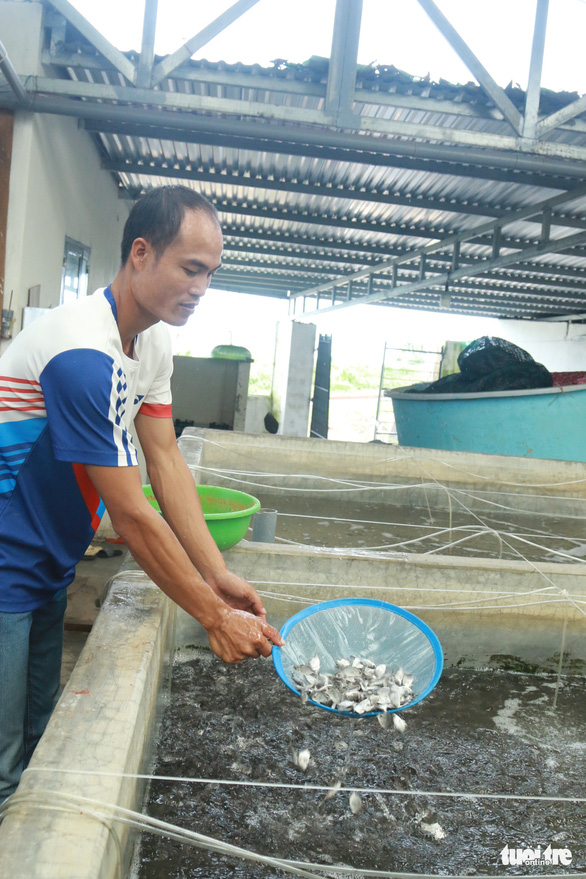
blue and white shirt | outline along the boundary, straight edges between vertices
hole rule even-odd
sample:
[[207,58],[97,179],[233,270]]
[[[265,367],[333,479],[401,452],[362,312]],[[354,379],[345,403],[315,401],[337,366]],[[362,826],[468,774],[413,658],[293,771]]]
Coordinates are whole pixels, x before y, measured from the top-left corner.
[[169,331],[163,323],[154,326],[136,336],[133,360],[124,354],[118,328],[115,302],[109,287],[78,301],[54,309],[20,332],[0,360],[0,611],[18,612],[36,609],[73,580],[76,565],[92,540],[105,508],[85,469],[85,464],[126,467],[138,464],[131,429],[137,412],[157,417],[171,417],[171,390],[172,357]]

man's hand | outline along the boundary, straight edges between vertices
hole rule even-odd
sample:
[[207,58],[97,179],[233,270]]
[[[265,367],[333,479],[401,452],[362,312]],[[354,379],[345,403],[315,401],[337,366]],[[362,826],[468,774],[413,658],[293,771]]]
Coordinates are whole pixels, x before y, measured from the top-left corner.
[[266,613],[260,597],[256,591],[247,581],[228,570],[204,576],[212,590],[232,608],[248,612],[266,620]]
[[272,643],[280,646],[284,643],[276,629],[266,623],[264,610],[259,596],[250,584],[227,571],[221,555],[210,536],[202,516],[203,527],[215,551],[206,556],[207,566],[203,567],[204,580],[171,529],[147,502],[142,490],[138,467],[110,467],[86,464],[86,471],[109,512],[116,532],[124,539],[137,563],[168,596],[204,626],[208,633],[211,649],[226,662],[239,662],[246,658],[271,655]]
[[226,606],[226,611],[218,623],[207,628],[207,633],[212,651],[224,661],[230,663],[236,663],[248,658],[268,657],[272,649],[272,643],[282,647],[284,642],[277,630],[260,618],[244,611],[231,609]]

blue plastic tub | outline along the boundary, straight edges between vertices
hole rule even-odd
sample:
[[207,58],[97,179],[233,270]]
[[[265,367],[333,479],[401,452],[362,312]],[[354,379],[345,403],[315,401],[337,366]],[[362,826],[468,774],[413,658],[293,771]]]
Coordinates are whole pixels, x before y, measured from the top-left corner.
[[399,444],[405,446],[573,461],[586,461],[586,384],[540,389],[477,393],[437,394],[409,392],[409,387],[386,391],[386,395],[392,399]]

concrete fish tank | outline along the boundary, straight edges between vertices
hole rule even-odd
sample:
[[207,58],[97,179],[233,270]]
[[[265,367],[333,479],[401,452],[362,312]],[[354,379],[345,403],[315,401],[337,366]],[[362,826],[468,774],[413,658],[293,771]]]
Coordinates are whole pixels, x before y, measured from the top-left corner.
[[[277,626],[313,603],[350,596],[386,601],[416,614],[436,632],[444,652],[444,673],[431,695],[404,713],[406,731],[384,730],[375,717],[346,719],[305,704],[278,679],[270,660],[226,667],[208,652],[205,632],[183,612],[179,612],[132,564],[119,572],[45,734],[0,827],[2,863],[7,876],[70,879],[74,877],[275,876],[293,868],[308,875],[336,875],[336,868],[454,876],[469,872],[515,873],[506,847],[546,845],[572,853],[570,870],[560,860],[551,872],[563,875],[585,870],[583,780],[586,770],[584,683],[586,664],[586,590],[578,535],[564,536],[563,550],[544,546],[535,559],[498,549],[511,535],[491,526],[492,555],[386,550],[310,543],[325,513],[301,522],[310,534],[306,543],[286,537],[268,545],[244,541],[225,553],[226,562],[260,590],[271,622]],[[427,517],[451,515],[460,499],[474,524],[494,507],[526,543],[546,543],[545,523],[551,535],[584,516],[586,465],[540,461],[352,444],[191,430],[179,442],[198,483],[225,484],[263,497],[281,513],[281,499],[315,497],[327,487],[333,519],[349,489],[373,506],[378,521],[392,520],[403,506],[425,509]],[[524,517],[541,517],[542,535],[522,530]],[[337,534],[354,534],[346,521]],[[298,755],[310,752],[303,769]],[[446,528],[446,548],[455,541]]]

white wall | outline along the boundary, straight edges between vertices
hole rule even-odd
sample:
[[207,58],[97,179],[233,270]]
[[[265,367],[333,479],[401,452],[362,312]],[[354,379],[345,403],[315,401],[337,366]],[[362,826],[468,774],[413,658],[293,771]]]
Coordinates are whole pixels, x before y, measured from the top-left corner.
[[0,21],[1,39],[7,51],[8,57],[22,80],[27,76],[42,74],[41,54],[42,40],[42,27],[43,7],[41,2],[28,2],[21,0],[1,0],[0,5]]
[[[119,248],[124,223],[128,215],[129,205],[118,198],[117,188],[110,174],[102,170],[98,150],[91,136],[78,126],[76,119],[18,111],[15,116],[7,224],[4,308],[8,307],[10,296],[13,290],[12,308],[16,319],[14,334],[21,328],[22,310],[28,301],[28,290],[37,284],[41,286],[40,306],[53,307],[59,304],[63,256],[66,235],[90,248],[89,292],[111,281],[119,266]],[[37,69],[42,29],[42,8],[39,3],[0,2],[0,37],[4,43],[11,61],[22,78],[43,71]]]
[[128,215],[128,205],[118,198],[116,186],[110,175],[101,169],[98,152],[89,134],[78,128],[74,119],[44,115],[40,116],[19,112],[16,116],[11,170],[7,230],[5,284],[5,308],[12,289],[14,291],[12,307],[18,320],[15,329],[20,329],[23,306],[27,304],[29,287],[41,284],[41,307],[53,307],[59,304],[63,255],[66,236],[91,248],[89,279],[90,291],[111,281],[119,266],[119,248],[124,223]]
[[535,321],[520,321],[509,320],[498,322],[499,328],[494,334],[518,345],[530,353],[534,358],[552,372],[575,371],[586,370],[586,324],[580,324],[567,322]]

